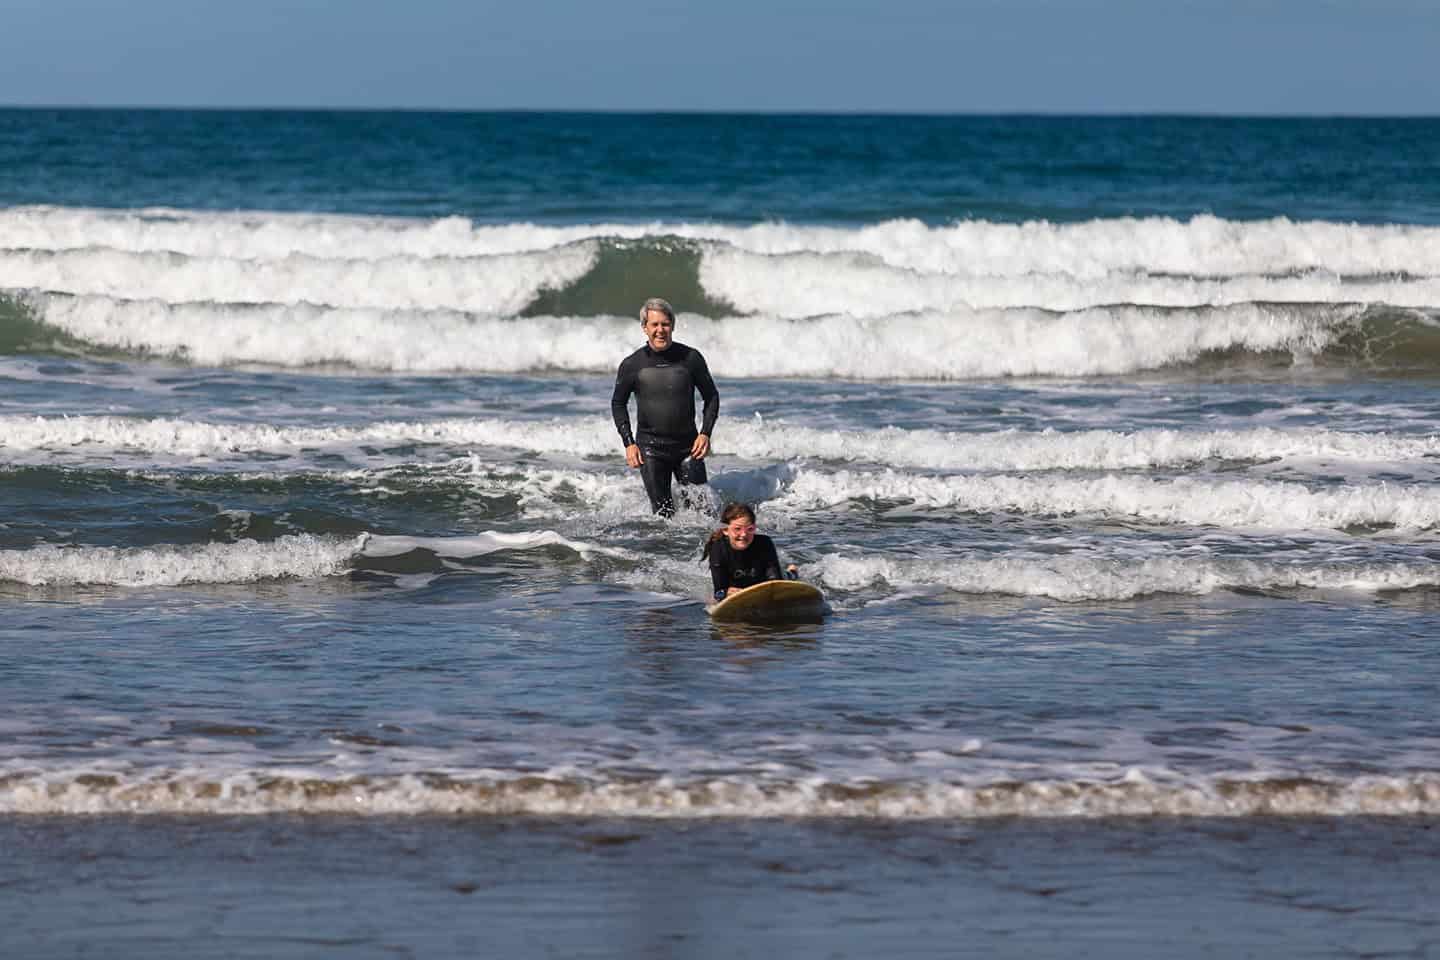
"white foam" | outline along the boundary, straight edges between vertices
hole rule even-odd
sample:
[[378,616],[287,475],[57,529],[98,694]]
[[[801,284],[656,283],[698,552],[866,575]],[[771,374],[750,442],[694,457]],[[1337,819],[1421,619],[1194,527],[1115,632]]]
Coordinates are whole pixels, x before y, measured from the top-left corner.
[[205,458],[257,452],[297,454],[306,450],[329,450],[374,445],[494,446],[583,455],[619,455],[618,438],[608,417],[598,413],[592,417],[559,418],[546,421],[509,420],[485,417],[448,418],[431,421],[382,421],[356,426],[283,426],[260,423],[217,423],[183,419],[104,416],[0,416],[0,449],[12,453],[39,451],[50,453],[87,452],[98,457],[129,452],[181,458]]
[[273,261],[297,255],[322,259],[379,260],[404,257],[429,259],[481,257],[551,249],[598,236],[644,235],[644,228],[631,227],[608,231],[589,226],[540,227],[525,223],[478,225],[463,217],[415,218],[253,211],[203,211],[162,208],[123,210],[42,206],[0,208],[0,248],[23,250],[80,250],[100,248],[136,253],[179,253],[194,257]]
[[[406,484],[464,484],[480,495],[515,499],[525,518],[546,521],[575,521],[578,505],[587,521],[596,524],[612,519],[631,519],[650,516],[642,484],[617,457],[618,467],[597,471],[518,465],[508,462],[487,462],[475,454],[443,464],[419,468],[409,465],[394,468]],[[346,471],[340,476],[366,482],[385,481],[388,470]],[[604,552],[601,546],[585,545],[591,552]]]
[[297,254],[281,260],[258,261],[93,249],[56,252],[0,251],[0,274],[7,287],[37,289],[73,295],[151,301],[174,307],[192,303],[318,305],[379,310],[433,309],[509,315],[523,309],[542,289],[564,287],[590,270],[598,251],[594,245],[581,245],[525,254],[501,254],[480,258],[353,260],[319,259]]
[[902,591],[923,587],[939,587],[963,593],[1045,597],[1068,602],[1126,600],[1157,594],[1202,595],[1225,589],[1275,590],[1300,588],[1372,592],[1440,586],[1440,565],[1429,563],[1303,563],[1202,556],[1098,557],[1071,553],[1046,556],[1013,552],[1003,557],[950,560],[925,560],[877,556],[861,557],[829,555],[805,566],[806,575],[833,589],[849,591],[880,586]]
[[1317,221],[1297,222],[1282,218],[1259,221],[1229,221],[1203,214],[1184,221],[1170,218],[1116,218],[1065,224],[1037,221],[1015,224],[969,221],[932,227],[915,220],[895,220],[858,228],[803,227],[780,223],[711,232],[676,229],[678,235],[722,240],[741,250],[766,255],[860,253],[888,266],[924,273],[1004,277],[1059,274],[1082,278],[1101,278],[1119,271],[1197,277],[1290,274],[1321,271],[1352,277],[1398,274],[1440,277],[1440,227],[1390,225],[1374,226]]
[[378,309],[328,309],[304,304],[251,306],[113,300],[107,297],[65,297],[38,295],[31,298],[44,322],[89,343],[113,349],[178,357],[201,365],[264,364],[287,367],[325,365],[343,365],[373,370],[412,372],[476,371],[499,372],[602,369],[612,372],[619,359],[637,348],[635,326],[618,318],[576,319],[567,321],[513,320],[447,311],[413,311]]
[[0,779],[0,812],[60,815],[129,814],[256,815],[295,813],[360,815],[583,816],[646,818],[859,818],[902,821],[941,818],[1077,818],[1100,817],[1407,816],[1440,814],[1440,776],[1429,772],[1356,778],[1240,775],[1187,779],[1158,779],[1138,770],[1123,770],[1108,779],[1059,780],[1051,779],[981,783],[842,781],[771,781],[735,778],[609,780],[558,776],[448,776],[435,773],[310,779],[285,770],[240,772],[219,776],[159,769],[139,772],[13,773]]
[[705,253],[700,275],[706,293],[745,312],[792,318],[839,314],[866,317],[925,312],[965,312],[983,309],[1028,307],[1070,312],[1120,303],[1175,308],[1262,303],[1379,303],[1416,308],[1440,304],[1440,280],[1429,278],[1344,279],[1332,272],[1314,271],[1294,276],[1240,276],[1215,278],[1163,275],[1118,270],[1098,275],[1076,275],[1068,273],[988,274],[924,273],[875,261],[859,254],[793,254],[777,257],[724,248]]
[[889,470],[869,472],[844,470],[831,473],[807,469],[800,471],[778,502],[789,509],[828,508],[858,500],[912,504],[924,508],[947,508],[969,512],[1007,512],[1031,515],[1130,516],[1157,523],[1244,528],[1299,530],[1387,526],[1404,531],[1425,530],[1440,524],[1440,491],[1430,487],[1372,483],[1313,490],[1299,483],[1240,480],[1214,481],[1185,478],[1162,480],[1133,476],[1066,477],[962,476],[918,476]]
[[1349,277],[1393,275],[1440,276],[1440,227],[1287,220],[1230,221],[1203,214],[1189,219],[1126,217],[1065,224],[1037,221],[1016,224],[969,221],[931,227],[915,220],[895,220],[859,227],[802,226],[772,222],[745,227],[677,222],[543,226],[527,223],[477,224],[460,217],[414,218],[283,213],[263,211],[219,212],[157,208],[128,211],[48,206],[25,206],[0,209],[0,249],[71,250],[101,247],[130,252],[175,252],[191,256],[265,260],[300,255],[325,259],[356,259],[478,257],[557,248],[596,238],[674,237],[715,243],[759,255],[863,253],[877,263],[923,273],[1018,277],[1046,273],[1095,278],[1126,271],[1201,277],[1294,274],[1318,270]]
[[91,585],[144,586],[243,583],[274,579],[310,579],[341,574],[364,545],[365,536],[343,540],[300,534],[265,542],[246,540],[230,543],[125,548],[41,545],[27,550],[0,550],[0,580],[36,586]]
[[439,556],[462,560],[471,559],[501,551],[524,551],[553,546],[565,547],[583,558],[596,554],[630,558],[633,554],[623,549],[569,539],[554,531],[543,531],[509,533],[489,531],[471,536],[442,538],[399,536],[370,536],[362,553],[368,557],[391,557],[417,550],[425,550]]
[[[1366,464],[1422,465],[1440,456],[1440,436],[1335,431],[1321,428],[1226,430],[1115,430],[954,432],[886,427],[873,430],[826,430],[757,417],[722,421],[714,440],[717,453],[755,461],[853,461],[932,469],[1013,470],[1083,469],[1112,470],[1189,465],[1206,461],[1342,461]],[[131,451],[177,457],[209,457],[248,452],[289,452],[390,444],[495,447],[618,459],[618,440],[609,417],[598,411],[594,415],[531,420],[478,417],[443,418],[431,421],[381,421],[355,426],[283,426],[260,423],[215,423],[183,419],[100,416],[55,417],[0,415],[0,450],[62,452],[79,448],[99,455]]]
[[113,348],[187,357],[202,363],[345,364],[368,369],[415,371],[610,370],[636,339],[628,317],[539,318],[507,322],[546,289],[564,288],[594,269],[604,239],[681,237],[701,249],[700,281],[712,299],[733,304],[745,317],[681,318],[720,375],[946,379],[996,376],[1117,374],[1191,361],[1206,350],[1287,350],[1302,360],[1325,346],[1370,303],[1425,310],[1440,302],[1440,228],[1270,221],[1119,219],[1076,224],[972,222],[933,227],[901,220],[860,228],[701,224],[473,225],[469,221],[159,210],[126,212],[30,206],[0,211],[0,272],[7,287],[74,295],[82,303],[43,302],[41,318],[79,338]]
[[862,431],[823,430],[795,425],[783,421],[754,419],[736,423],[725,421],[717,433],[716,450],[754,460],[820,460],[866,462],[927,469],[1012,470],[1086,469],[1113,470],[1184,466],[1212,460],[1241,461],[1353,462],[1367,464],[1422,464],[1440,454],[1440,437],[1344,432],[1323,429],[1175,430],[1170,429],[1043,431],[1011,430],[965,433],[891,427]]
[[[1078,376],[1124,373],[1193,361],[1207,352],[1235,349],[1287,352],[1305,362],[1352,326],[1357,311],[1348,308],[1306,309],[1245,305],[1222,309],[1175,311],[1128,307],[1055,314],[1031,309],[916,314],[895,318],[836,316],[790,321],[762,315],[711,319],[682,315],[683,338],[701,346],[713,372],[720,377],[834,377],[858,379],[954,379],[1039,375]],[[336,364],[376,370],[422,372],[462,371],[511,372],[570,370],[608,372],[638,345],[634,323],[621,317],[503,318],[455,312],[349,308],[330,309],[301,304],[256,306],[117,300],[108,297],[32,294],[29,299],[41,320],[76,338],[108,348],[178,357],[206,365],[258,363],[285,367]]]
[[1030,309],[917,314],[883,319],[840,315],[804,320],[782,320],[762,316],[730,317],[721,322],[692,321],[688,326],[715,371],[728,376],[947,380],[1035,375],[1078,376],[1124,373],[1193,361],[1208,352],[1241,348],[1252,351],[1281,351],[1309,359],[1347,327],[1352,315],[1348,311],[1318,312],[1245,305],[1226,309],[1179,312],[1127,307],[1056,314]]

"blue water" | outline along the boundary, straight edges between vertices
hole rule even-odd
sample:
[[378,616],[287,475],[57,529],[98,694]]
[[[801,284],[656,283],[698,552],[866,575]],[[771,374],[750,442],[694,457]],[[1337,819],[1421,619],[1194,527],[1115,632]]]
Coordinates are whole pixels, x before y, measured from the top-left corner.
[[1437,123],[1432,119],[1248,119],[1173,117],[956,117],[228,111],[0,110],[6,166],[0,173],[0,203],[122,208],[165,206],[204,210],[246,209],[468,218],[481,223],[568,223],[662,220],[865,224],[910,217],[937,225],[957,219],[1074,221],[1129,216],[1320,219],[1364,223],[1440,223],[1440,161],[1436,160]]
[[[1434,941],[1440,730],[1433,645],[1440,621],[1440,176],[1440,120],[0,111],[0,838],[13,866],[0,880],[0,947],[18,956],[469,955],[489,941],[511,954],[928,956],[962,940],[985,954],[1154,956],[1415,954]],[[676,302],[678,339],[704,352],[722,390],[710,483],[667,521],[653,518],[608,417],[615,365],[642,342],[634,311],[652,294]],[[769,626],[712,623],[699,546],[726,500],[742,499],[830,605],[824,620]]]

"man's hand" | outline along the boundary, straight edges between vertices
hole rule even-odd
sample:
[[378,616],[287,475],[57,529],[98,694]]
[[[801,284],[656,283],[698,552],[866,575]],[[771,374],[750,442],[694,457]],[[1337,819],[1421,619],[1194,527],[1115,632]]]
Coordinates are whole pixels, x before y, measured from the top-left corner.
[[632,468],[637,468],[643,464],[644,460],[638,445],[633,443],[625,448],[625,454],[627,465]]
[[702,460],[707,454],[710,448],[710,442],[708,436],[704,434],[698,434],[692,445],[691,457],[696,460]]

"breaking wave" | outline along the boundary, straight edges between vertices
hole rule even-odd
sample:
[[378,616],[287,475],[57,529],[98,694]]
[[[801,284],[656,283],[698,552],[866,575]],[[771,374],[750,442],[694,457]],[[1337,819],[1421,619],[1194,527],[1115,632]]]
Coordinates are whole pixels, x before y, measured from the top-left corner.
[[1186,220],[1159,217],[1107,219],[1068,224],[1034,221],[1019,224],[970,221],[931,227],[917,220],[895,220],[854,228],[767,223],[750,226],[674,223],[545,226],[528,223],[478,224],[457,216],[435,219],[283,213],[258,211],[232,213],[170,209],[115,210],[24,205],[0,210],[0,249],[70,251],[102,248],[127,253],[174,253],[192,257],[274,261],[294,256],[354,260],[474,258],[550,250],[597,238],[637,241],[670,238],[713,243],[761,256],[862,253],[885,265],[918,272],[1004,276],[1051,274],[1098,277],[1119,271],[1202,277],[1237,275],[1285,276],[1319,270],[1343,277],[1440,276],[1440,227],[1288,220],[1230,221],[1203,214]]
[[1135,769],[1112,780],[1041,780],[962,784],[926,782],[834,781],[765,781],[719,778],[678,781],[667,778],[611,780],[545,775],[483,778],[436,774],[318,778],[259,771],[208,777],[204,772],[157,770],[144,773],[14,773],[0,777],[0,813],[81,815],[120,814],[258,815],[292,813],[358,815],[569,816],[648,818],[854,818],[893,820],[1014,818],[1333,816],[1433,816],[1440,813],[1440,777],[1433,773],[1347,778],[1302,775],[1216,777],[1173,781],[1152,778]]
[[183,546],[134,547],[130,548],[42,545],[28,550],[0,550],[0,580],[34,586],[107,585],[137,587],[246,583],[280,579],[310,579],[337,575],[346,571],[352,558],[363,548],[365,536],[346,540],[302,534],[285,536],[269,542],[243,540],[232,543],[211,543]]
[[1166,480],[1116,474],[1089,478],[992,476],[917,476],[890,470],[867,472],[844,470],[829,473],[802,469],[780,497],[780,502],[793,509],[829,508],[856,501],[975,512],[1010,512],[1036,516],[1128,516],[1155,523],[1261,529],[1334,530],[1389,528],[1410,531],[1428,530],[1440,524],[1440,492],[1426,486],[1371,483],[1316,490],[1299,483],[1249,480],[1215,481],[1184,477]]
[[[1440,436],[1333,431],[1321,428],[1218,430],[1115,430],[954,432],[921,429],[829,430],[758,418],[724,422],[716,438],[716,452],[750,460],[858,462],[937,470],[1112,470],[1183,466],[1208,461],[1344,461],[1361,463],[1421,464],[1440,456]],[[126,452],[173,457],[216,457],[249,452],[290,453],[381,444],[433,444],[448,447],[496,447],[596,457],[615,457],[619,447],[612,424],[603,416],[523,420],[471,417],[418,421],[381,421],[358,426],[292,426],[216,423],[182,419],[103,416],[48,417],[0,415],[0,450],[9,455],[30,452],[112,455]]]
[[664,291],[681,307],[681,337],[701,344],[719,376],[914,379],[1107,375],[1204,363],[1216,356],[1251,355],[1272,363],[1440,368],[1440,228],[1273,221],[1118,219],[1075,224],[967,222],[935,227],[905,220],[852,228],[764,224],[746,227],[705,224],[475,225],[468,221],[158,210],[124,212],[23,206],[0,211],[0,350],[52,349],[57,336],[77,350],[119,351],[209,365],[343,366],[384,372],[607,370],[635,345],[634,309],[645,296]]
[[[1186,366],[1243,356],[1288,366],[1357,364],[1417,368],[1440,365],[1440,333],[1421,318],[1364,311],[1355,306],[1243,305],[1193,310],[1127,306],[1058,313],[1031,308],[970,310],[868,318],[845,314],[792,320],[762,314],[683,318],[684,337],[703,347],[716,376],[747,377],[950,380],[1021,376],[1096,376]],[[27,338],[53,350],[37,324],[81,349],[152,356],[201,365],[339,366],[368,370],[411,373],[588,371],[609,373],[637,344],[634,321],[619,316],[515,317],[444,310],[196,303],[30,293],[0,300],[0,338],[28,350]]]
[[1376,592],[1440,587],[1440,565],[1432,562],[1370,563],[1286,563],[1230,557],[1101,557],[1069,554],[1045,557],[1031,555],[957,560],[926,560],[880,557],[849,557],[839,554],[824,557],[806,567],[806,574],[828,588],[848,591],[881,586],[892,589],[941,588],[967,594],[1047,597],[1065,602],[1120,601],[1161,594],[1202,595],[1222,590],[1275,591],[1301,589]]

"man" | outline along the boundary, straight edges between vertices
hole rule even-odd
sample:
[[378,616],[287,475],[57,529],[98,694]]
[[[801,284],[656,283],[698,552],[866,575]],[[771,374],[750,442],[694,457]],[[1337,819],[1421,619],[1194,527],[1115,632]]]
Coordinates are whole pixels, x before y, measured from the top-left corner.
[[[710,449],[710,436],[719,411],[719,393],[701,353],[673,340],[675,313],[666,299],[651,298],[642,306],[639,316],[647,343],[620,363],[612,399],[612,417],[625,448],[626,464],[639,469],[654,512],[667,518],[673,515],[672,477],[683,485],[706,482],[703,461]],[[698,433],[695,426],[694,392],[698,390],[703,400],[703,421]],[[632,435],[627,403],[633,392],[637,403],[636,432]]]

